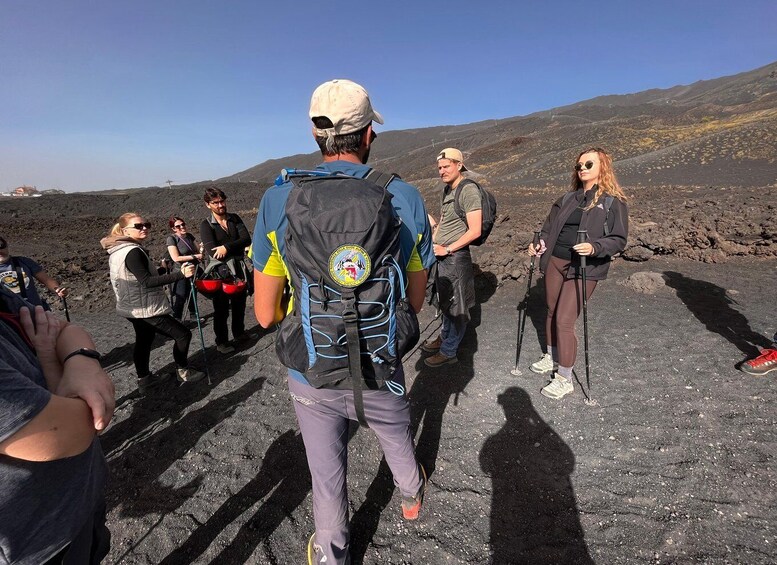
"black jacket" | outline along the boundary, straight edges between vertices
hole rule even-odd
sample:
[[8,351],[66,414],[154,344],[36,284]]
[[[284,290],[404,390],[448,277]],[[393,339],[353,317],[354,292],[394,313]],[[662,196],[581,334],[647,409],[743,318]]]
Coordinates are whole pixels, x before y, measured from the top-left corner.
[[204,246],[205,253],[212,258],[212,249],[222,245],[226,246],[227,250],[227,255],[221,261],[231,258],[242,258],[245,252],[245,248],[251,244],[251,236],[242,220],[237,214],[227,213],[227,232],[214,220],[212,215],[208,218],[202,221],[200,227],[200,238]]
[[[594,254],[587,257],[587,279],[594,280],[606,279],[612,257],[625,249],[628,235],[628,206],[616,197],[613,201],[608,216],[609,235],[604,236],[604,222],[605,218],[604,203],[607,194],[603,194],[595,207],[583,211],[579,229],[587,230],[588,242],[594,246]],[[583,190],[577,190],[573,197],[564,202],[564,196],[560,197],[553,205],[547,218],[542,227],[540,237],[545,243],[547,249],[540,259],[540,269],[544,272],[547,266],[557,239],[565,222],[574,209],[583,201],[585,194]],[[567,273],[567,278],[580,277],[579,268],[570,268]],[[579,265],[577,254],[573,254],[573,267]],[[592,198],[596,187],[589,190]]]

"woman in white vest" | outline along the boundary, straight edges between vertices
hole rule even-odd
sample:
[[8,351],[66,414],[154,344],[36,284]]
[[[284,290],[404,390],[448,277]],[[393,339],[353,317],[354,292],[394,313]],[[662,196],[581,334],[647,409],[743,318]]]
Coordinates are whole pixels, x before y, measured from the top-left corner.
[[149,366],[151,349],[155,334],[159,333],[174,340],[173,356],[177,366],[177,377],[180,382],[196,382],[205,377],[204,373],[188,367],[188,351],[191,338],[191,331],[171,315],[171,308],[163,290],[164,286],[194,275],[194,265],[185,263],[180,271],[162,275],[157,274],[148,253],[142,246],[149,235],[151,224],[136,213],[126,213],[121,216],[107,237],[101,239],[101,245],[109,253],[110,278],[116,299],[116,309],[118,314],[128,319],[133,326],[136,336],[133,358],[138,378],[138,389],[142,393],[164,381],[165,376],[152,375]]

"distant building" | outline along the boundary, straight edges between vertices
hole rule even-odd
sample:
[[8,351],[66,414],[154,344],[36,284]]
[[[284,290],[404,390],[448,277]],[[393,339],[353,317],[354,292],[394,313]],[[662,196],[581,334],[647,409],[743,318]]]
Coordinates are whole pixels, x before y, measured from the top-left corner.
[[27,197],[40,196],[40,192],[38,191],[36,187],[25,186],[21,186],[14,189],[11,193],[12,196],[19,197]]

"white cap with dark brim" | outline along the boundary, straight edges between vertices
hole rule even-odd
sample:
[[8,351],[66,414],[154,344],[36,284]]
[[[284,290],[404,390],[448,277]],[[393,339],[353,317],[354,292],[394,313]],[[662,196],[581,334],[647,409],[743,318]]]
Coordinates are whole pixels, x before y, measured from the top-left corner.
[[374,121],[380,124],[384,123],[382,116],[373,109],[367,91],[360,85],[347,79],[336,79],[324,83],[317,87],[311,98],[309,118],[326,117],[333,123],[333,128],[314,128],[314,132],[317,137],[328,137],[356,132],[364,128]]

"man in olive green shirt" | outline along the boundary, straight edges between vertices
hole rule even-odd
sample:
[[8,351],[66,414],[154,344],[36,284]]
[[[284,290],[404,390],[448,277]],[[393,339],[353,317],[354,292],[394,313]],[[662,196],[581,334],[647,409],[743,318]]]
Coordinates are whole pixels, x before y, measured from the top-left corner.
[[[482,203],[479,189],[473,182],[466,180],[462,173],[466,171],[461,150],[447,147],[437,157],[438,172],[444,184],[439,224],[430,216],[433,232],[434,252],[437,259],[437,272],[436,285],[443,318],[441,333],[436,339],[424,341],[422,350],[435,354],[425,359],[426,366],[435,367],[457,362],[457,349],[466,331],[470,317],[469,310],[475,303],[473,270],[469,244],[481,236],[482,212]],[[458,202],[466,217],[466,222],[455,213],[454,200],[460,183]]]

